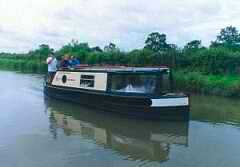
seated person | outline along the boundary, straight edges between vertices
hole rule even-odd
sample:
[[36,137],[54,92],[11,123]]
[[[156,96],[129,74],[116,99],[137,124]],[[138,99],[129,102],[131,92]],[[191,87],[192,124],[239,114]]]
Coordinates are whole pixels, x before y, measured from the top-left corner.
[[67,68],[71,67],[71,65],[69,59],[69,55],[67,54],[65,54],[61,62],[60,63],[60,68]]
[[72,68],[74,68],[80,64],[80,62],[76,57],[72,56],[71,57],[70,61],[69,61]]

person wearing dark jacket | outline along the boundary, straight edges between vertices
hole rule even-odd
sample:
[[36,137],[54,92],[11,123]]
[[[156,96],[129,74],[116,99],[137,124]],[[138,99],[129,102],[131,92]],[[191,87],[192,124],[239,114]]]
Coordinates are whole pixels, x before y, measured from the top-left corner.
[[69,55],[67,54],[65,54],[61,62],[60,63],[60,68],[70,68],[71,66],[69,59]]

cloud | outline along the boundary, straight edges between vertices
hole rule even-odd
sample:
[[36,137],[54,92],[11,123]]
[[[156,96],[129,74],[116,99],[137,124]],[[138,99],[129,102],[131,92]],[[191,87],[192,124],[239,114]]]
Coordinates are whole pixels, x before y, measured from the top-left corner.
[[209,45],[210,41],[215,39],[220,29],[230,25],[240,27],[239,19],[238,21],[240,2],[233,0],[213,0],[209,1],[205,0],[180,0],[170,0],[166,1],[160,0],[120,0],[122,1],[114,0],[43,0],[39,1],[25,0],[0,0],[0,51],[23,52],[36,48],[39,44],[46,43],[57,49],[73,39],[79,40],[81,42],[88,42],[92,46],[98,45],[102,47],[111,41],[116,43],[121,49],[126,50],[143,47],[146,36],[153,31],[158,31],[167,34],[169,43],[175,43],[181,47],[190,40],[201,39],[205,45]]

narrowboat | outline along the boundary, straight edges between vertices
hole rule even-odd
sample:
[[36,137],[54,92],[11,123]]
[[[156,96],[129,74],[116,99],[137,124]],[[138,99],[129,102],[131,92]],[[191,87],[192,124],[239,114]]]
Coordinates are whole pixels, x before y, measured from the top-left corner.
[[171,120],[187,120],[189,117],[189,98],[186,94],[173,92],[172,83],[173,78],[170,69],[166,67],[156,67],[152,68],[148,67],[143,68],[139,67],[101,67],[94,66],[90,67],[84,67],[72,69],[59,69],[53,78],[48,79],[44,87],[44,92],[47,97],[74,102],[90,107],[96,108],[100,111],[107,111],[116,113],[125,114],[129,116],[138,117],[145,119],[158,119]]

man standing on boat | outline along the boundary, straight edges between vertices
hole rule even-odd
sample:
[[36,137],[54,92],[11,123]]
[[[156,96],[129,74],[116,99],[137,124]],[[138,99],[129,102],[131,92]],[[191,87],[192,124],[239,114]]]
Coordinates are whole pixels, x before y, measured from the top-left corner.
[[48,65],[48,82],[52,82],[51,81],[53,78],[57,70],[57,60],[55,56],[53,55],[55,54],[50,53],[52,54],[49,54],[47,59],[46,62]]

